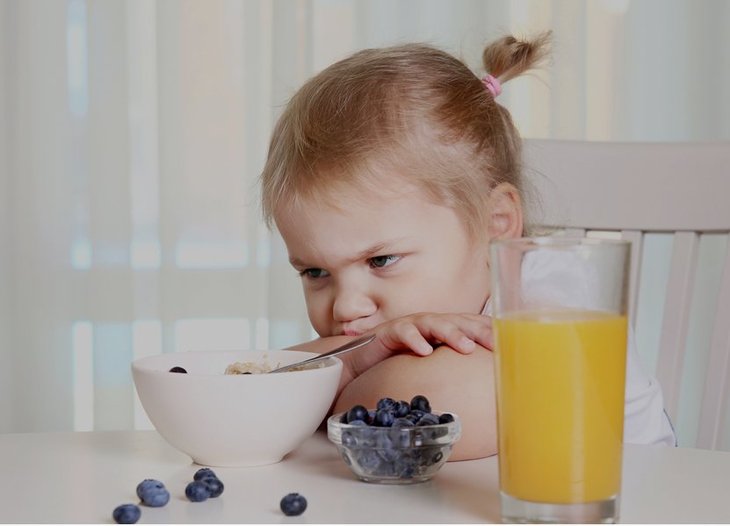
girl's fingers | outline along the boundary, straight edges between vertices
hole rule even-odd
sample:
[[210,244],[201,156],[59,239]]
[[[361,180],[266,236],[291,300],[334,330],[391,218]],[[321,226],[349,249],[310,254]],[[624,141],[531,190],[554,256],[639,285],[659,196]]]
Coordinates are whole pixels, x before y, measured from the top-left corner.
[[404,348],[408,348],[418,355],[425,356],[432,353],[433,349],[418,327],[410,322],[401,322],[393,326],[392,330],[383,335],[382,340],[383,344],[391,349]]
[[490,348],[492,344],[491,329],[491,324],[480,317],[476,319],[459,316],[445,317],[441,316],[424,321],[424,325],[421,326],[421,332],[426,333],[433,338],[451,347],[455,350],[467,354],[475,350],[476,344]]
[[397,320],[384,325],[378,332],[378,340],[385,352],[395,352],[408,349],[417,354],[423,356],[431,354],[433,350],[432,343],[444,344],[463,354],[468,354],[474,351],[477,344],[487,348],[492,348],[491,318],[479,315],[439,314],[418,314]]

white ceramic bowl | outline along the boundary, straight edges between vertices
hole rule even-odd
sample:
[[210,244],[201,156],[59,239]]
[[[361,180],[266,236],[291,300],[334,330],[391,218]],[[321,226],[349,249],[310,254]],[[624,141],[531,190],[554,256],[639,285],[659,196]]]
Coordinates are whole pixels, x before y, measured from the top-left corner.
[[[273,367],[290,364],[317,355],[300,351],[269,350],[265,351],[195,351],[168,353],[139,359],[132,362],[132,373],[137,393],[150,420],[162,437],[173,446],[192,457],[196,463],[208,466],[251,466],[275,463],[313,434],[325,417],[335,397],[342,369],[342,362],[337,358],[330,358],[319,368],[270,374],[224,375],[226,367],[235,362],[267,363]],[[168,372],[174,366],[183,367],[188,374]]]

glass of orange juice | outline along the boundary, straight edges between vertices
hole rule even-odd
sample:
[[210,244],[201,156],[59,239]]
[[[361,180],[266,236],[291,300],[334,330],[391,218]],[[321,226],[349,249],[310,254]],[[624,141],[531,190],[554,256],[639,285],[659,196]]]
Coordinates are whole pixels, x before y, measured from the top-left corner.
[[621,479],[627,337],[627,305],[630,244],[624,241],[584,238],[546,237],[513,239],[495,242],[492,247],[493,314],[494,321],[499,451],[499,473],[503,522],[613,523],[618,519]]

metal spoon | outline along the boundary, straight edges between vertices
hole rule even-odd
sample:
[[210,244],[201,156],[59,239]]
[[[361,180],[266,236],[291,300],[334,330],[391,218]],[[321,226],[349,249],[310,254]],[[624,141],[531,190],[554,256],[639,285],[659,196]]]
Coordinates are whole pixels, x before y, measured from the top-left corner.
[[367,335],[351,341],[333,350],[305,360],[277,368],[269,371],[269,374],[283,372],[322,361],[330,357],[345,353],[356,349],[366,345],[375,339],[376,335],[372,334],[373,335]]

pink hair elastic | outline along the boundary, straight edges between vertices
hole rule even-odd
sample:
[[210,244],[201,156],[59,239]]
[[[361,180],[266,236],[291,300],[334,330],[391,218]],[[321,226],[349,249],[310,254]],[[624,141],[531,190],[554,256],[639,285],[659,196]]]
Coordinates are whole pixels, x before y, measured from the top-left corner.
[[495,77],[488,73],[482,80],[482,81],[485,86],[492,94],[494,98],[501,94],[502,90],[501,84],[499,80]]

